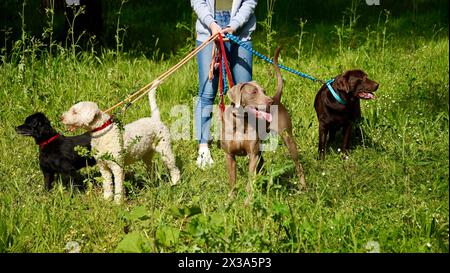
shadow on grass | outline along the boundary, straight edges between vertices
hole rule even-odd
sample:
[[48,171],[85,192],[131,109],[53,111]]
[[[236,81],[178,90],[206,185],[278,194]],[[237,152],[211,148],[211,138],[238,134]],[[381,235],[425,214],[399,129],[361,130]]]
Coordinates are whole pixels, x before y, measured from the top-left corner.
[[59,186],[57,185],[62,185],[65,190],[71,191],[76,194],[84,194],[89,188],[88,183],[93,181],[93,178],[100,175],[100,173],[95,171],[96,172],[83,173],[85,172],[77,172],[75,176],[73,177],[65,176],[60,174],[56,174],[55,177],[55,181],[53,182],[52,189],[54,189]]
[[[155,189],[161,186],[168,185],[170,184],[171,178],[169,172],[162,162],[159,160],[154,159],[152,163],[152,167],[150,169],[145,167],[144,164],[134,164],[131,166],[127,166],[125,174],[125,178],[124,183],[126,193],[129,198],[132,198],[133,195],[139,194],[142,190],[146,188]],[[176,157],[176,164],[180,170],[181,173],[183,173],[183,168],[181,160]]]

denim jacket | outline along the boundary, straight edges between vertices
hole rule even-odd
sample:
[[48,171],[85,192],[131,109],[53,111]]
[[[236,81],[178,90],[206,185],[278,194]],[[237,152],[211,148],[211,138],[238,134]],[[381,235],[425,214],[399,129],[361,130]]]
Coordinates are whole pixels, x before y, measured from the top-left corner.
[[[246,41],[251,39],[251,34],[256,28],[256,19],[254,12],[257,4],[257,0],[233,0],[231,13],[230,14],[230,22],[229,26],[235,30],[235,35],[239,36],[241,40]],[[197,38],[198,41],[202,42],[208,39],[211,34],[209,27],[212,22],[215,22],[214,18],[215,6],[215,0],[190,0],[192,6],[197,16],[196,26]]]

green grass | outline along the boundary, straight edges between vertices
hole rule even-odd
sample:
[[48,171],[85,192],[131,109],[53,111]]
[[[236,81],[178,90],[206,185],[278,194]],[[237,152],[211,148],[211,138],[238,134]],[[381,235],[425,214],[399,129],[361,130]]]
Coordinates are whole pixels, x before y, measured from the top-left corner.
[[[182,173],[182,182],[176,188],[168,185],[168,174],[159,158],[155,162],[155,174],[147,174],[142,163],[127,168],[126,186],[129,193],[127,203],[120,207],[104,201],[96,167],[86,171],[88,188],[86,193],[73,192],[59,185],[49,193],[43,190],[43,178],[38,165],[38,148],[31,139],[17,135],[13,128],[22,123],[26,115],[42,110],[59,130],[63,129],[57,118],[74,103],[83,100],[94,100],[104,110],[154,79],[181,58],[180,53],[162,62],[105,50],[101,54],[79,53],[75,58],[71,51],[61,48],[50,58],[44,48],[27,40],[26,52],[17,50],[2,58],[0,76],[0,252],[64,252],[67,242],[76,241],[84,252],[366,252],[366,244],[371,241],[379,242],[381,252],[449,252],[449,240],[449,52],[448,29],[415,31],[412,35],[401,35],[395,26],[404,23],[405,18],[391,18],[384,50],[375,42],[383,30],[372,25],[367,26],[373,35],[369,37],[364,27],[348,32],[340,51],[334,25],[340,26],[340,20],[330,25],[312,25],[305,40],[304,56],[298,61],[293,49],[299,44],[293,34],[281,37],[285,47],[280,62],[288,66],[324,79],[332,77],[346,69],[361,68],[380,84],[376,100],[362,102],[363,120],[361,124],[362,140],[354,146],[348,160],[343,160],[336,150],[329,149],[326,161],[317,161],[318,124],[313,107],[314,95],[321,86],[283,71],[285,85],[283,100],[292,115],[295,135],[309,188],[308,193],[299,193],[294,185],[295,174],[285,148],[281,143],[276,151],[264,154],[266,165],[256,182],[254,199],[248,208],[244,208],[247,159],[238,158],[239,193],[235,199],[229,199],[227,177],[223,152],[214,145],[211,152],[216,165],[205,172],[195,166],[197,148],[194,140],[177,140],[172,143]],[[178,119],[169,112],[174,105],[185,104],[190,110],[190,123],[192,128],[193,97],[197,94],[196,63],[191,61],[162,84],[156,94],[163,121],[170,125]],[[259,60],[254,61],[254,79],[260,82],[271,95],[275,90],[271,67]],[[120,117],[125,123],[150,115],[147,99],[142,99]],[[264,31],[255,37],[256,50],[262,50]],[[313,31],[316,35],[315,47],[309,48]]]

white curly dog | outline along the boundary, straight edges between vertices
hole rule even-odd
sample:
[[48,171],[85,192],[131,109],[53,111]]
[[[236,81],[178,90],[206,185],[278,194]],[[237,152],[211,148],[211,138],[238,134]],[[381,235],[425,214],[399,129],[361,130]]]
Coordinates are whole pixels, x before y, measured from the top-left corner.
[[143,160],[149,169],[154,152],[159,153],[164,163],[169,170],[171,178],[171,185],[177,184],[180,178],[180,172],[175,163],[175,158],[171,148],[170,142],[171,138],[169,129],[161,122],[159,110],[156,103],[156,90],[157,84],[154,84],[149,92],[149,101],[152,114],[150,118],[142,118],[124,126],[123,135],[121,137],[121,131],[117,125],[113,122],[111,116],[101,111],[96,103],[87,101],[80,102],[74,105],[66,112],[61,116],[61,122],[72,129],[78,128],[89,130],[92,137],[91,143],[92,149],[98,151],[95,155],[103,180],[104,198],[108,200],[112,198],[113,194],[113,180],[114,182],[114,202],[120,204],[123,200],[124,191],[123,187],[124,173],[123,166],[130,164],[138,160]]

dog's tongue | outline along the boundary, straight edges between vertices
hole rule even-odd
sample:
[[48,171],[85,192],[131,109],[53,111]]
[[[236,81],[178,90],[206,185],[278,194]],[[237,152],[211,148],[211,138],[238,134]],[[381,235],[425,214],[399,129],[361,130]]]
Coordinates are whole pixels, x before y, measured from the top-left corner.
[[370,100],[368,99],[374,99],[375,97],[373,93],[367,92],[361,92],[357,95],[361,98]]
[[272,122],[272,115],[269,113],[262,111],[257,110],[253,108],[250,108],[250,111],[255,114],[255,115],[257,118],[261,118],[267,121],[268,122]]

